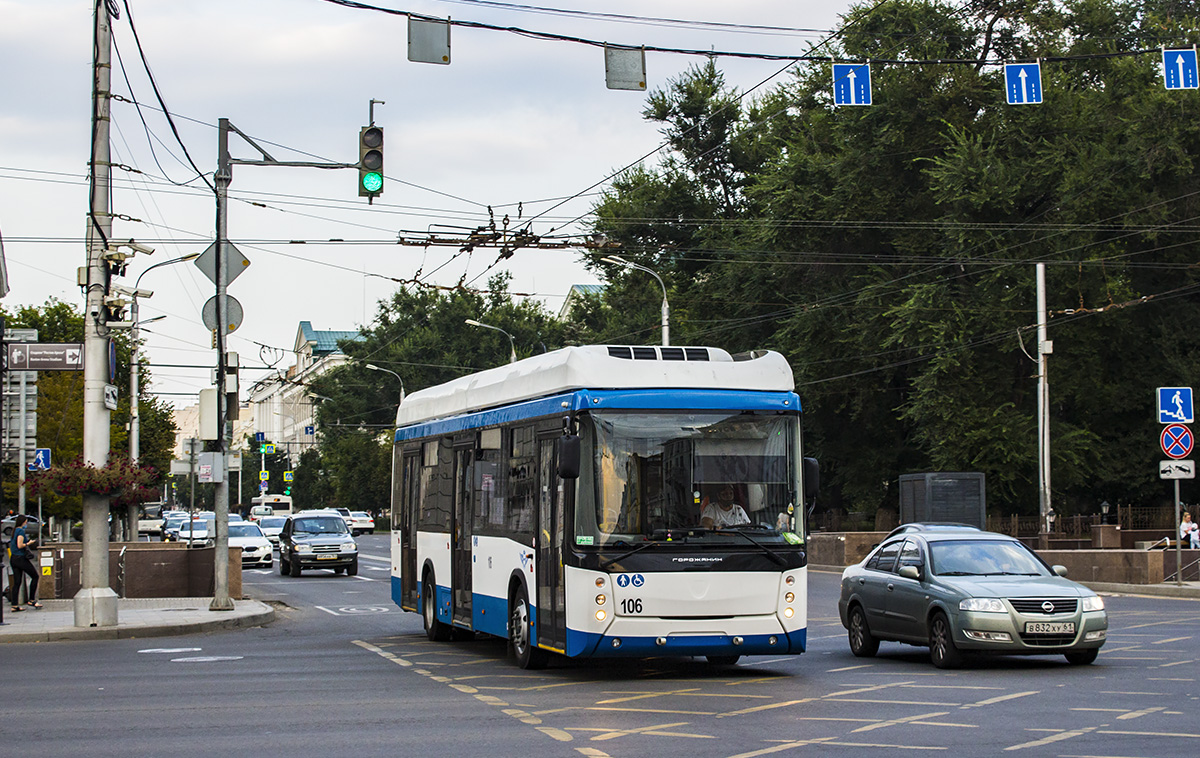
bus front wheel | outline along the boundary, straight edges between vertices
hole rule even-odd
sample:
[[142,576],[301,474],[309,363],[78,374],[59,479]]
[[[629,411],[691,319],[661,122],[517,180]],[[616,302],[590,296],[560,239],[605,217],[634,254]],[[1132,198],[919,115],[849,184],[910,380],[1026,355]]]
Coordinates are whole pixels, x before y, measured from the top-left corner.
[[436,588],[432,574],[427,574],[422,584],[422,615],[427,638],[431,641],[444,641],[450,638],[449,628],[437,618],[436,597]]
[[547,660],[547,653],[535,645],[532,623],[532,615],[525,589],[521,586],[515,593],[511,607],[509,625],[510,646],[519,667],[523,669],[539,669],[545,667]]

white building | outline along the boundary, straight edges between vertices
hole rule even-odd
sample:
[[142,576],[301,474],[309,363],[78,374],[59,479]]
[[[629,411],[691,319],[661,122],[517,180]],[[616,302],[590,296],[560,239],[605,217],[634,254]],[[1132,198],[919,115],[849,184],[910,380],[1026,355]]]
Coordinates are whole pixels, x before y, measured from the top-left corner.
[[314,330],[309,321],[300,321],[295,342],[295,363],[285,371],[259,381],[250,386],[248,395],[253,432],[263,432],[267,440],[283,446],[289,454],[293,467],[297,464],[301,453],[316,442],[315,404],[319,399],[308,389],[311,382],[332,369],[350,360],[337,345],[340,340],[362,340],[363,336],[357,331]]

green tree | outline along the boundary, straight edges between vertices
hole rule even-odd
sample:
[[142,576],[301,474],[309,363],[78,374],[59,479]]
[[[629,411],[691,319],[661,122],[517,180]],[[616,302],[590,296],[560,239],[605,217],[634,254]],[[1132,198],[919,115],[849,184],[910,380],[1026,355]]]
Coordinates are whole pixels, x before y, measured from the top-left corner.
[[[340,345],[351,360],[314,381],[312,391],[324,397],[315,413],[321,434],[316,453],[301,461],[304,469],[296,488],[306,497],[333,498],[324,504],[361,510],[387,508],[390,499],[391,447],[388,431],[394,426],[401,388],[410,393],[475,371],[507,363],[510,353],[509,339],[495,331],[466,325],[467,318],[495,326],[511,334],[519,359],[564,345],[564,327],[535,300],[518,301],[509,296],[507,275],[490,279],[487,293],[458,289],[447,291],[423,288],[401,289],[380,304],[374,326],[364,331],[362,341],[345,341]],[[395,373],[401,381],[385,372],[366,368],[368,363]]]
[[[875,104],[869,108],[832,108],[828,63],[797,65],[792,78],[750,101],[725,88],[711,66],[700,66],[651,97],[646,116],[663,122],[672,153],[656,167],[640,166],[618,180],[596,206],[595,228],[671,283],[672,342],[780,350],[792,363],[806,414],[807,449],[822,459],[823,504],[857,510],[897,506],[897,476],[923,470],[984,471],[991,506],[1002,511],[1036,512],[1036,398],[1034,262],[1046,261],[1054,354],[1050,363],[1054,501],[1059,512],[1092,511],[1101,500],[1150,502],[1168,495],[1156,478],[1156,434],[1150,403],[1156,384],[1185,384],[1196,374],[1200,336],[1175,327],[1200,315],[1194,241],[1179,231],[1193,219],[1200,184],[1193,167],[1200,150],[1200,125],[1189,116],[1200,94],[1164,91],[1154,55],[1122,55],[1130,51],[1191,44],[1200,34],[1200,5],[1194,2],[994,0],[964,8],[937,2],[902,0],[852,9],[828,53],[845,60],[871,60]],[[645,326],[636,335],[652,343],[649,277],[609,268],[595,256],[591,265],[613,280],[602,301],[583,301],[576,338],[631,333],[631,313]],[[1090,56],[1043,66],[1044,104],[1016,109],[1005,105],[999,67],[944,62],[1058,57]]]
[[[83,372],[63,371],[59,372],[40,372],[38,378],[38,445],[51,448],[52,460],[59,462],[72,461],[83,453]],[[142,352],[140,359],[139,385],[140,449],[139,464],[161,473],[169,469],[176,428],[171,407],[149,392],[151,377],[147,359]],[[51,298],[42,306],[21,306],[11,311],[0,309],[9,328],[37,328],[39,343],[78,343],[83,341],[84,317],[73,305]],[[130,404],[127,390],[130,380],[131,341],[127,332],[114,330],[112,336],[117,351],[116,374],[111,381],[121,389],[118,407],[110,416],[110,451],[117,455],[128,455],[128,428]],[[43,496],[43,509],[49,515],[68,518],[77,517],[82,507],[80,497],[47,496]],[[16,467],[11,464],[5,470],[5,501],[10,504],[16,501]]]

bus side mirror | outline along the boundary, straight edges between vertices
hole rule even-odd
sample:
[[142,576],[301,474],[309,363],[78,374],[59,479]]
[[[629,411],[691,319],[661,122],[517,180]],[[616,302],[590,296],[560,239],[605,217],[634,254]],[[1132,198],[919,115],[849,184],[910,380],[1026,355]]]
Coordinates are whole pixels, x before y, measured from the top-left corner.
[[816,458],[805,457],[803,460],[803,476],[804,496],[806,500],[813,500],[818,493],[820,476],[818,462]]
[[575,479],[579,477],[581,461],[580,444],[580,437],[576,435],[564,435],[558,439],[558,477],[565,479]]

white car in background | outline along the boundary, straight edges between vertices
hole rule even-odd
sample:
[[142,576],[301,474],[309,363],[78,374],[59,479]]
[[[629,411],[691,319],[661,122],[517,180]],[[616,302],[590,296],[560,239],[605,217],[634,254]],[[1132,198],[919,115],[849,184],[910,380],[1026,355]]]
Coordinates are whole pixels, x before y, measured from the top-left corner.
[[351,511],[348,526],[353,537],[363,533],[373,534],[375,529],[375,521],[368,513],[360,511]]
[[258,525],[251,522],[229,523],[228,532],[229,547],[240,547],[242,551],[242,566],[264,566],[268,568],[273,566],[272,545]]
[[274,548],[278,550],[279,542],[279,536],[287,519],[287,516],[272,516],[261,517],[257,523],[261,530]]

